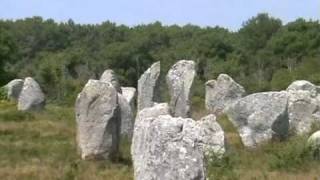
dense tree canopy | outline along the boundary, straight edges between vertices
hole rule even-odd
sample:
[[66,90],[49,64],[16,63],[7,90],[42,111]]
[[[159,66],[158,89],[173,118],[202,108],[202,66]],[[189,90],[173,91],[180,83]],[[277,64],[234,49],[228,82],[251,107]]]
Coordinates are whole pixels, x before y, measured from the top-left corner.
[[203,97],[203,85],[205,81],[215,78],[221,73],[229,74],[250,92],[285,89],[291,81],[298,79],[305,79],[320,84],[320,73],[319,69],[320,61],[320,22],[300,19],[285,25],[278,19],[271,17],[266,14],[260,14],[243,23],[243,27],[236,33],[220,27],[200,27],[192,25],[180,26],[175,25],[165,26],[159,22],[131,27],[116,24],[108,21],[97,25],[83,25],[77,24],[71,20],[65,23],[57,23],[51,19],[45,20],[40,17],[36,17],[13,21],[9,20],[0,20],[0,60],[1,68],[0,78],[2,84],[14,77],[34,76],[40,83],[51,100],[66,101],[73,99],[86,81],[90,78],[98,78],[105,69],[110,68],[115,70],[124,86],[135,86],[140,75],[155,61],[161,61],[162,70],[164,74],[172,64],[181,59],[193,59],[197,64],[198,77],[195,83],[194,92],[199,98]]
[[5,65],[8,63],[13,64],[14,57],[16,54],[16,48],[15,43],[13,39],[13,37],[11,37],[8,30],[1,26],[1,23],[0,25],[0,83],[4,83],[8,79],[10,78],[6,72],[5,71]]

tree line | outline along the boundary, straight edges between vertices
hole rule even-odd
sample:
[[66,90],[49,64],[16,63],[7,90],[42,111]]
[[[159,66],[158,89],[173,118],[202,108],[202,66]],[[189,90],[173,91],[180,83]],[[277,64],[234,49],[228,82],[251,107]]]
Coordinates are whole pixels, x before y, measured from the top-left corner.
[[[300,79],[308,80],[316,84],[320,84],[320,25],[318,21],[300,19],[284,24],[278,19],[265,14],[259,14],[243,23],[242,27],[236,32],[220,27],[201,27],[189,24],[184,26],[173,25],[169,26],[163,25],[159,22],[131,27],[120,25],[107,21],[100,24],[77,24],[73,20],[58,23],[51,19],[46,20],[40,17],[35,17],[16,20],[0,20],[0,86],[15,78],[20,78],[28,76],[32,76],[39,82],[51,101],[60,102],[72,102],[77,94],[89,78],[98,78],[105,69],[112,68],[118,75],[122,86],[135,86],[139,77],[153,62],[161,61],[161,68],[164,75],[175,62],[182,59],[194,60],[197,65],[197,77],[193,89],[196,98],[204,98],[204,83],[208,80],[216,78],[220,73],[227,73],[246,88],[247,92],[254,92],[285,89],[293,80]],[[165,84],[165,78],[161,77],[161,83]]]

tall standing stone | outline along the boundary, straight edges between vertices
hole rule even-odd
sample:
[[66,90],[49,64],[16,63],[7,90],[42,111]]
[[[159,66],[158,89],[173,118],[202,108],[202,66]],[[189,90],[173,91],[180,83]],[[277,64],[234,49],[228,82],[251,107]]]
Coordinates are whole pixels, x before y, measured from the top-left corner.
[[136,89],[132,87],[121,87],[122,93],[122,94],[126,100],[127,100],[130,105],[133,112],[135,111],[136,107],[135,108],[136,93]]
[[111,83],[117,91],[121,93],[121,87],[118,79],[114,71],[110,69],[107,69],[107,71],[106,69],[102,75],[101,74],[100,81],[104,82]]
[[215,116],[211,115],[202,119],[201,121],[195,121],[191,119],[178,117],[178,118],[171,117],[169,114],[169,107],[165,104],[158,104],[153,107],[144,109],[138,113],[138,120],[136,121],[132,146],[131,147],[134,169],[134,176],[136,180],[166,179],[167,180],[206,180],[206,166],[205,162],[206,156],[210,154],[210,152],[224,153],[224,134],[221,128],[215,121]]
[[237,83],[229,76],[225,74],[220,74],[217,79],[218,80],[211,80],[206,83],[206,88],[205,101],[207,110],[217,115],[221,114],[226,107],[231,104],[245,95],[245,90],[242,86]]
[[24,82],[24,80],[20,79],[15,79],[11,81],[6,85],[3,87],[6,89],[7,93],[7,97],[12,101],[17,101],[22,90]]
[[[133,103],[131,105],[126,96],[130,96],[131,94],[128,95],[127,89],[124,90],[126,90],[126,94],[122,94],[123,92],[117,77],[113,70],[109,69],[105,70],[100,79],[101,82],[111,83],[117,91],[118,93],[118,102],[120,110],[119,113],[119,117],[121,117],[121,135],[126,136],[130,138],[132,137],[134,121],[134,109],[131,108],[134,106],[131,106]],[[134,98],[132,97],[127,97],[130,98]]]
[[77,141],[78,145],[81,155],[82,159],[107,159],[113,156],[118,153],[119,144],[120,138],[120,122],[118,100],[117,92],[113,85],[109,83],[102,82],[97,80],[89,80],[82,91],[78,96],[76,102],[75,109],[76,113],[77,129]]
[[159,61],[155,63],[150,67],[150,68],[145,71],[138,81],[138,89],[137,112],[138,112],[143,109],[148,107],[152,107],[159,97],[159,89],[158,85],[159,85],[160,65]]
[[21,92],[19,96],[18,103],[18,110],[24,111],[35,110],[40,110],[44,108],[45,104],[45,96],[41,89],[39,85],[33,78],[29,77],[28,77],[26,78],[25,78],[23,86]]
[[176,64],[175,63],[169,71],[166,78],[169,89],[170,97],[171,95],[170,105],[171,111],[174,117],[190,117],[190,102],[189,98],[190,94],[190,90],[195,76],[195,65],[194,61],[183,60],[179,60]]
[[310,132],[313,124],[316,123],[320,124],[320,99],[319,88],[313,84],[307,81],[301,80],[292,83],[287,89],[289,96],[288,109],[290,128],[292,132],[300,135],[306,133]]
[[262,143],[272,139],[273,138],[284,139],[288,134],[289,126],[289,122],[287,109],[288,97],[288,93],[284,91],[279,92],[267,92],[252,94],[238,100],[234,103],[226,108],[226,113],[231,121],[238,130],[243,143],[245,146],[253,148]]
[[124,136],[129,137],[127,138],[131,139],[133,133],[134,121],[134,114],[133,110],[130,105],[130,104],[127,100],[123,95],[123,94],[118,93],[118,103],[120,108],[121,120],[121,135]]
[[132,137],[134,125],[134,117],[135,109],[136,89],[132,87],[121,87],[122,93],[121,98],[119,98],[119,102],[121,109],[121,134],[126,136],[130,138]]

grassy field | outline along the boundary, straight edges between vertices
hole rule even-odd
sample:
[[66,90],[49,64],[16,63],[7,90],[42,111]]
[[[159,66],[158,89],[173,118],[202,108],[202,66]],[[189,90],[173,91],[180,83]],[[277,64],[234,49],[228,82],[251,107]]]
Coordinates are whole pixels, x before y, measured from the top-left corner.
[[18,112],[14,104],[2,102],[0,106],[0,179],[43,179],[47,180],[56,179],[77,179],[81,180],[96,179],[121,180],[132,179],[132,167],[130,162],[129,143],[124,142],[121,144],[122,158],[117,162],[108,162],[102,161],[98,162],[88,161],[81,161],[76,153],[77,149],[75,143],[75,123],[73,109],[71,108],[52,106],[49,105],[44,112],[38,113],[26,113]]
[[[101,161],[84,161],[80,160],[75,143],[75,124],[73,108],[63,107],[48,105],[45,111],[38,113],[26,113],[18,112],[14,104],[6,102],[0,102],[0,179],[43,179],[47,180],[56,179],[65,179],[94,180],[98,179],[115,180],[128,180],[132,179],[133,172],[129,153],[130,145],[128,141],[122,141],[121,146],[121,158],[115,162]],[[312,158],[305,147],[305,143],[306,137],[297,137],[285,142],[276,142],[265,145],[254,151],[244,149],[242,145],[239,137],[232,126],[225,117],[218,119],[226,132],[229,143],[227,155],[221,160],[209,163],[208,172],[210,179],[261,179],[284,180],[289,179],[306,180],[320,178],[320,163]],[[197,115],[202,114],[198,111]]]

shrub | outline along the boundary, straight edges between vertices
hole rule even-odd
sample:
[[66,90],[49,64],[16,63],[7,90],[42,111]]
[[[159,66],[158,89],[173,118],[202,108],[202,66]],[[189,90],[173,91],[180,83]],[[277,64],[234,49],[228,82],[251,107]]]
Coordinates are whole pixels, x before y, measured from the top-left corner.
[[8,100],[7,94],[7,90],[3,87],[1,87],[0,90],[0,100]]
[[311,152],[307,145],[307,137],[303,136],[297,136],[299,137],[294,137],[290,139],[286,142],[274,143],[267,144],[264,151],[267,153],[268,157],[268,164],[270,169],[273,170],[286,170],[290,171],[292,170],[296,170],[302,167],[306,168],[306,165],[312,161],[312,157]]
[[228,151],[222,158],[220,158],[217,156],[212,155],[206,159],[210,159],[210,161],[207,161],[208,165],[207,170],[209,179],[238,179],[238,175],[236,171],[236,167],[239,163],[239,159],[237,157],[240,155],[235,152]]

